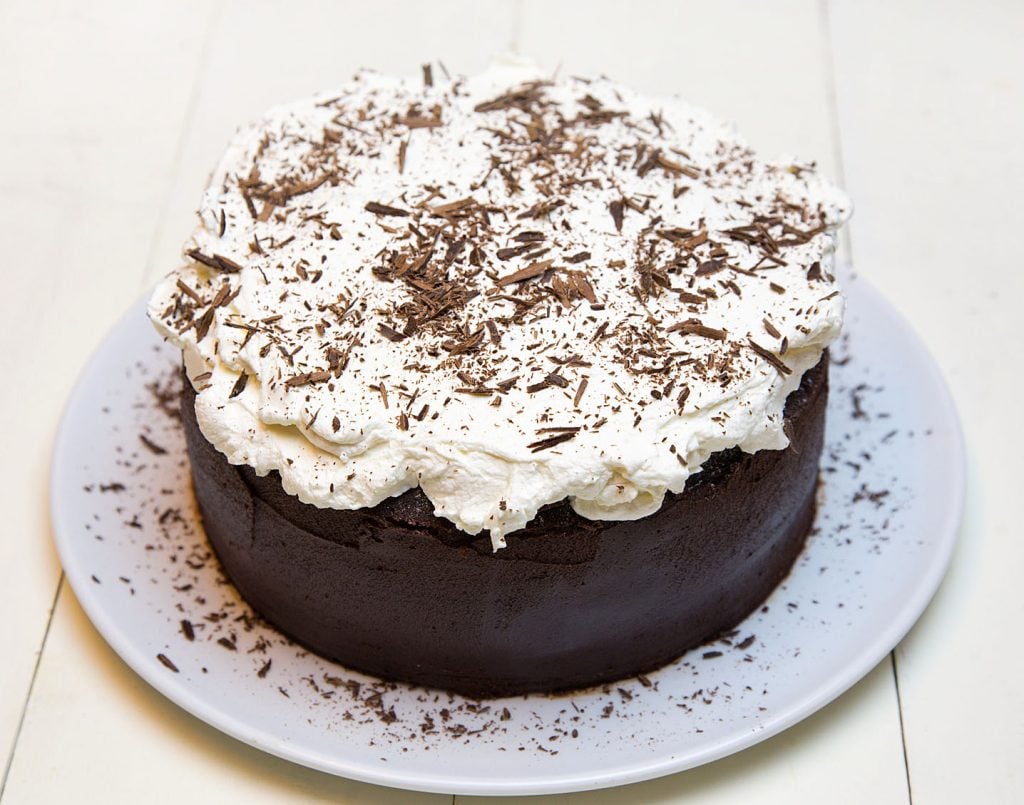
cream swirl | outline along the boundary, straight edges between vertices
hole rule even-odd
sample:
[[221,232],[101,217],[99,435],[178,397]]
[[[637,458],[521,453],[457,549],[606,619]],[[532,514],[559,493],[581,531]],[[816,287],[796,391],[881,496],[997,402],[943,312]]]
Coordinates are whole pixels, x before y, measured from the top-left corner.
[[365,508],[419,485],[441,516],[470,533],[488,530],[496,550],[545,505],[567,498],[578,514],[591,519],[635,520],[659,509],[666,491],[679,492],[711,453],[737,446],[748,452],[786,447],[781,417],[786,398],[839,332],[844,306],[831,269],[836,229],[850,213],[847,198],[805,164],[760,161],[731,127],[680,101],[644,97],[606,79],[552,81],[521,65],[496,65],[477,78],[422,82],[362,73],[340,91],[276,108],[235,136],[209,182],[184,264],[157,286],[148,309],[156,327],[184,350],[202,433],[233,463],[279,472],[285,489],[311,505],[344,509]]

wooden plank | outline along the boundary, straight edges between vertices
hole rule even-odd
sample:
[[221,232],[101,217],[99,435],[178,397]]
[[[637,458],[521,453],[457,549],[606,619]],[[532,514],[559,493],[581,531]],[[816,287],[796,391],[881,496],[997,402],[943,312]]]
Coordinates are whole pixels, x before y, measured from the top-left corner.
[[1010,630],[1024,613],[1018,573],[1024,561],[1019,512],[1019,479],[1024,476],[1024,450],[1019,423],[1024,383],[1012,357],[1023,349],[1020,306],[1024,285],[1018,254],[1022,227],[1020,189],[1024,184],[1024,78],[1024,6],[1011,3],[927,3],[918,1],[898,4],[835,2],[831,10],[843,152],[850,188],[858,206],[853,225],[853,247],[859,270],[884,291],[926,341],[950,382],[959,409],[970,453],[967,510],[952,568],[930,609],[897,652],[912,792],[916,802],[1024,802],[1024,688],[1020,687],[1024,651]]
[[[538,58],[543,66],[570,74],[605,73],[643,91],[679,95],[735,123],[755,148],[769,156],[788,155],[817,160],[826,176],[841,176],[830,75],[831,61],[820,4],[795,0],[774,4],[677,2],[660,2],[631,7],[612,2],[591,2],[583,13],[578,6],[526,0],[521,38],[522,51]],[[907,802],[907,791],[898,711],[890,664],[885,662],[857,689],[810,721],[759,747],[708,767],[646,784],[578,798],[592,802],[705,800],[713,802]],[[863,696],[855,707],[846,700]],[[850,713],[850,721],[836,713]]]
[[665,0],[632,6],[607,0],[588,3],[585,10],[578,4],[525,0],[520,44],[523,52],[549,70],[581,75],[605,74],[643,92],[681,97],[735,124],[753,146],[766,157],[790,156],[817,161],[827,176],[839,176],[830,93],[829,61],[818,4],[810,0],[786,0],[768,5],[732,0],[717,3]]
[[[193,212],[208,173],[234,128],[271,104],[341,83],[362,65],[415,74],[422,60],[441,57],[454,69],[476,71],[508,44],[513,4],[485,7],[469,0],[450,0],[415,6],[398,2],[355,5],[324,2],[268,3],[119,3],[108,0],[90,5],[0,7],[0,100],[29,115],[0,153],[0,216],[25,240],[13,263],[31,268],[8,280],[15,285],[0,303],[5,316],[22,326],[5,330],[1,361],[22,354],[24,361],[2,367],[12,372],[35,373],[37,359],[60,368],[2,411],[10,420],[27,423],[9,447],[20,463],[3,465],[17,498],[32,501],[10,526],[16,539],[0,540],[0,605],[19,614],[3,627],[12,631],[0,667],[0,685],[19,694],[0,697],[0,727],[13,737],[60,571],[47,532],[45,489],[53,427],[78,369],[104,333],[145,286],[174,266],[194,221]],[[5,802],[177,800],[242,795],[255,801],[305,800],[403,802],[451,801],[351,784],[274,759],[223,736],[169,704],[116,659],[81,614],[73,595],[66,588],[57,608],[11,768]],[[37,358],[15,348],[24,341],[18,332],[31,334]],[[58,114],[59,127],[49,134],[47,118]]]
[[204,724],[155,692],[114,654],[91,625],[65,583],[5,794],[5,803],[50,803],[90,801],[123,803],[244,802],[252,805],[315,801],[337,803],[412,803],[434,805],[451,802],[451,797],[402,792],[351,781],[301,767],[254,749]]
[[4,289],[1,300],[0,370],[9,388],[0,398],[0,417],[7,425],[0,462],[0,484],[9,503],[0,548],[0,608],[4,613],[0,670],[0,762],[7,764],[61,572],[50,538],[47,493],[51,445],[61,409],[82,363],[126,306],[134,299],[166,187],[199,51],[197,32],[206,14],[203,2],[176,4],[157,16],[142,12],[136,3],[8,2],[0,7],[0,107],[4,108],[0,172],[0,214],[4,235]]
[[[523,52],[550,70],[571,74],[604,74],[647,93],[681,97],[736,125],[754,149],[766,158],[796,158],[816,163],[824,175],[842,184],[843,174],[836,135],[831,60],[821,4],[810,0],[786,0],[768,5],[732,0],[716,3],[660,1],[633,8],[607,1],[591,3],[583,14],[578,5],[526,0],[519,38]],[[840,239],[840,255],[849,261],[848,235],[844,232]],[[572,38],[562,36],[563,30],[573,30]]]
[[226,5],[210,55],[210,63],[196,99],[194,115],[186,137],[165,220],[154,247],[146,282],[151,283],[178,264],[182,244],[195,225],[194,211],[209,174],[230,137],[240,124],[257,118],[270,106],[337,87],[362,67],[397,75],[419,75],[422,62],[440,60],[454,73],[472,73],[484,69],[493,55],[509,48],[514,5],[510,2],[484,4],[470,0],[448,0],[426,4],[404,3],[400,0],[342,5],[324,0],[297,3],[285,14],[275,2],[243,2],[237,0]]

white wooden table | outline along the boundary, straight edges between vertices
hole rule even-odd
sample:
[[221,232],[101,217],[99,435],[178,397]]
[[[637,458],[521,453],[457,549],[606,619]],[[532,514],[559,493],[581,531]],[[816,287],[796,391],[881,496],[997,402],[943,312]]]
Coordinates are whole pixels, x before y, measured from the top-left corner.
[[601,2],[432,0],[145,2],[0,0],[0,417],[5,424],[0,464],[5,520],[0,546],[0,761],[3,803],[248,801],[442,802],[453,798],[391,791],[306,770],[251,749],[186,714],[147,687],[100,639],[63,581],[47,515],[50,449],[62,406],[81,366],[122,311],[175,262],[207,173],[235,126],[273,103],[340,83],[361,65],[405,74],[438,57],[453,71],[475,72],[497,51],[518,50],[546,67],[576,74],[603,72],[645,91],[679,94],[735,121],[760,151],[811,157],[849,189],[858,207],[845,247],[862,273],[900,309],[929,344],[953,389],[966,432],[970,462],[967,510],[951,571],[929,610],[896,652],[837,702],[781,735],[718,763],[649,783],[574,797],[579,802],[1007,803],[1024,801],[1024,608],[1020,478],[1024,478],[1022,338],[1024,181],[1024,3],[858,2],[847,0]]

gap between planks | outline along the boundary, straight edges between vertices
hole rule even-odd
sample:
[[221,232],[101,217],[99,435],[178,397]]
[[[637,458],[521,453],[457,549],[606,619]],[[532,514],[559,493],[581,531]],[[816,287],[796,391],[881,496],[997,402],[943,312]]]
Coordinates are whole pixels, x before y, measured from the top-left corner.
[[[190,96],[188,101],[172,163],[172,168],[151,240],[148,256],[143,267],[141,285],[146,286],[149,271],[173,191],[173,177],[177,174],[183,157],[186,138],[196,109],[201,81],[209,56],[212,34],[220,18],[224,2],[217,2],[207,14],[203,45],[200,54]],[[17,749],[43,656],[65,580],[63,569],[59,577],[48,615],[46,624],[19,717],[0,783],[0,802],[2,802]]]
[[[845,186],[845,167],[843,157],[842,138],[839,120],[839,104],[831,20],[831,0],[818,0],[821,35],[824,48],[824,58],[828,82],[827,91],[830,107],[831,127],[833,134],[833,148],[838,182]],[[913,805],[912,786],[899,680],[898,666],[895,648],[889,653],[896,696],[907,797],[909,805]],[[847,234],[846,243],[852,263],[852,238]]]
[[902,704],[898,670],[898,665],[896,655],[896,647],[890,652],[890,656],[897,701],[901,740],[908,800],[909,804],[913,805],[913,798],[905,731],[902,709]]
[[202,45],[197,62],[191,89],[183,117],[163,197],[158,210],[156,223],[151,236],[147,257],[142,268],[142,275],[140,281],[140,293],[148,292],[151,283],[149,279],[169,209],[174,195],[175,179],[181,168],[186,146],[195,116],[203,80],[209,62],[214,34],[219,25],[223,11],[224,4],[223,0],[218,0],[207,13]]
[[18,745],[20,737],[40,667],[42,658],[48,639],[65,578],[63,570],[61,571],[51,604],[45,628],[33,668],[29,685],[22,706],[11,747],[5,764],[3,776],[0,782],[0,802],[2,802]]

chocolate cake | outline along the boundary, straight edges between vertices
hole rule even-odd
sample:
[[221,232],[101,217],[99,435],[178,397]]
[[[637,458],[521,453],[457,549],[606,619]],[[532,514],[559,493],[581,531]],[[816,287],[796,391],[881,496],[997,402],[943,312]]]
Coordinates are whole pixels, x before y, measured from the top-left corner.
[[836,230],[849,213],[848,200],[805,163],[760,161],[730,127],[677,100],[645,98],[606,79],[552,79],[527,66],[503,64],[474,78],[395,80],[363,72],[341,91],[277,108],[238,134],[211,178],[184,264],[156,288],[149,310],[156,327],[183,348],[186,381],[182,405],[197,497],[209,539],[242,595],[273,624],[317,652],[368,673],[482,697],[578,687],[650,671],[738,622],[767,596],[789,570],[811,527],[827,396],[828,346],[838,334],[844,303],[831,269]]
[[208,538],[245,600],[279,628],[325,656],[374,675],[457,691],[478,698],[580,687],[652,671],[744,619],[788,573],[812,524],[827,391],[827,359],[822,360],[789,398],[786,413],[793,439],[788,449],[747,454],[735,449],[713,455],[679,495],[670,493],[657,513],[637,521],[590,521],[579,516],[564,502],[549,505],[510,539],[506,549],[492,554],[489,537],[472,537],[433,515],[432,506],[418,487],[367,509],[347,511],[311,507],[284,492],[276,473],[260,478],[248,466],[234,467],[202,436],[194,417],[194,391],[186,383],[182,407],[196,493]]

